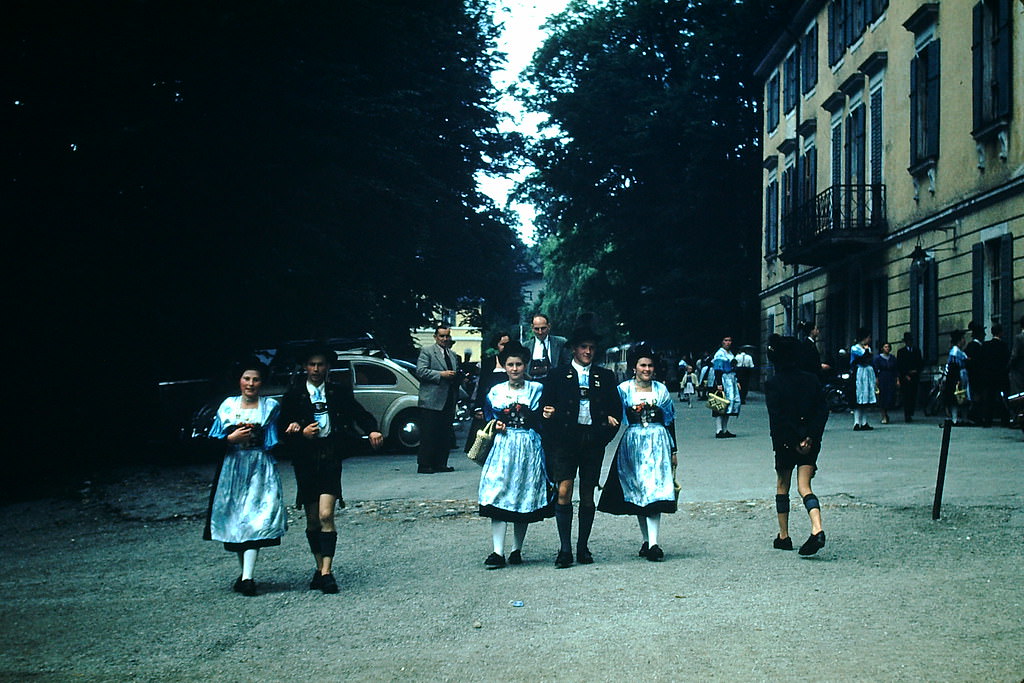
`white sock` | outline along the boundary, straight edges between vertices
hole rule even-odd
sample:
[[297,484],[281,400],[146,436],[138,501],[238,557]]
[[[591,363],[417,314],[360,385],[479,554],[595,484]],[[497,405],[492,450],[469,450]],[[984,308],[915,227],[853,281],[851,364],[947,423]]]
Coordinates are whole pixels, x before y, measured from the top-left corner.
[[658,535],[661,513],[654,513],[646,518],[647,533],[649,538],[649,543],[651,547],[658,545]]
[[853,408],[853,417],[854,425],[858,426],[862,424],[862,414],[863,414],[862,410],[858,408]]
[[504,539],[507,527],[507,522],[492,519],[491,525],[493,549],[494,553],[503,556]]
[[730,417],[729,415],[724,415],[726,416],[722,416],[721,421],[722,427],[721,427],[723,431],[727,431],[729,421]]
[[724,430],[723,423],[723,418],[720,416],[715,417],[716,423],[716,433],[720,433]]
[[522,549],[527,531],[530,523],[524,522],[515,522],[513,526],[514,536],[514,540],[513,551],[518,551]]
[[642,515],[636,515],[637,519],[643,538],[644,543],[649,543],[649,535],[647,522],[647,518]]
[[956,423],[960,421],[960,410],[959,406],[955,405],[951,407],[952,418],[952,422]]
[[242,555],[242,569],[241,576],[243,580],[249,580],[253,578],[254,568],[259,551],[258,548],[246,549]]

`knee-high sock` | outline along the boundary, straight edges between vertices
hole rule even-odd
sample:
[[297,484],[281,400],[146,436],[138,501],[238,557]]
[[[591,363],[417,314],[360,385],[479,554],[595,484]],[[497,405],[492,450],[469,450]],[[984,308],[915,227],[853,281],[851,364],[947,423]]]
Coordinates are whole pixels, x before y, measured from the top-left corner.
[[514,534],[513,551],[521,550],[524,543],[526,534],[530,523],[524,522],[515,522],[513,528]]
[[595,517],[596,509],[594,506],[586,506],[581,504],[579,510],[579,532],[577,548],[587,548]]
[[863,413],[863,409],[859,408],[853,408],[853,415],[854,425],[859,425],[863,424],[864,420]]
[[259,551],[257,547],[245,550],[242,554],[242,569],[241,576],[243,580],[253,579],[254,568]]
[[573,508],[572,504],[555,504],[555,516],[560,542],[560,551],[567,552],[571,552],[571,535]]
[[337,541],[337,532],[319,532],[320,550],[320,554],[324,557],[329,557],[333,558],[335,554]]
[[661,513],[654,513],[646,517],[646,523],[649,541],[650,546],[658,545],[658,536]]
[[729,421],[730,417],[729,415],[724,415],[721,419],[722,429],[723,431],[727,431]]
[[643,515],[638,514],[636,517],[642,534],[643,540],[645,543],[649,543],[649,539],[647,523],[647,518]]
[[724,431],[723,423],[723,419],[720,415],[715,417],[716,425],[716,433]]
[[507,527],[507,523],[503,521],[492,519],[491,525],[493,552],[499,555],[504,555],[504,539]]

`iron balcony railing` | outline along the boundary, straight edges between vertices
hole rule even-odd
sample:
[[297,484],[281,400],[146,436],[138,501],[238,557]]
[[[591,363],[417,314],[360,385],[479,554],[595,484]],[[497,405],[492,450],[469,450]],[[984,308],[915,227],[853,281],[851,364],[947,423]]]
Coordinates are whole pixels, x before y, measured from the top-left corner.
[[885,184],[843,184],[830,187],[782,218],[781,248],[783,252],[813,249],[823,243],[833,244],[870,242],[884,234],[887,224]]

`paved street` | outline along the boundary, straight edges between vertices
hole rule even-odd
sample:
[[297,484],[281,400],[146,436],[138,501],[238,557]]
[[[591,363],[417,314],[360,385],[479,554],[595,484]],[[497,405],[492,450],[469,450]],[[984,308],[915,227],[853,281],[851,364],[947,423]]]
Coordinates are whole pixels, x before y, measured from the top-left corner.
[[[679,408],[682,500],[679,513],[662,518],[663,563],[650,563],[636,556],[640,536],[633,518],[599,515],[591,545],[597,564],[560,570],[552,565],[558,539],[552,521],[532,525],[523,550],[524,565],[490,572],[482,564],[490,548],[490,526],[475,514],[478,467],[453,452],[454,474],[416,475],[414,456],[366,456],[347,461],[345,479],[348,508],[340,514],[336,574],[342,593],[328,596],[308,589],[311,565],[298,512],[290,510],[290,528],[280,547],[262,551],[256,573],[260,595],[248,599],[230,591],[238,567],[233,555],[199,538],[213,465],[125,468],[92,483],[79,499],[7,504],[0,527],[0,681],[298,681],[319,680],[507,681],[789,681],[1020,681],[1024,676],[1024,500],[1024,443],[1019,432],[1001,429],[954,429],[942,520],[930,519],[941,432],[935,419],[853,433],[847,415],[832,418],[815,487],[822,501],[828,545],[813,558],[772,549],[774,484],[763,403],[757,395],[730,428],[739,438],[715,441],[712,421],[705,407]],[[800,543],[808,529],[794,492],[793,537]],[[287,496],[294,496],[294,478],[287,463],[281,465]]]

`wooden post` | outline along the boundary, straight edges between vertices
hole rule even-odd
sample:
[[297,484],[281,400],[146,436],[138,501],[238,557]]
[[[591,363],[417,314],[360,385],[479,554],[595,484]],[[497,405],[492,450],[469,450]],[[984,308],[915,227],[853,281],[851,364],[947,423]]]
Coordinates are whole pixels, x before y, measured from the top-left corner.
[[936,485],[932,514],[933,521],[940,519],[940,513],[946,466],[947,462],[950,438],[952,423],[952,419],[946,419],[943,424],[943,431]]

